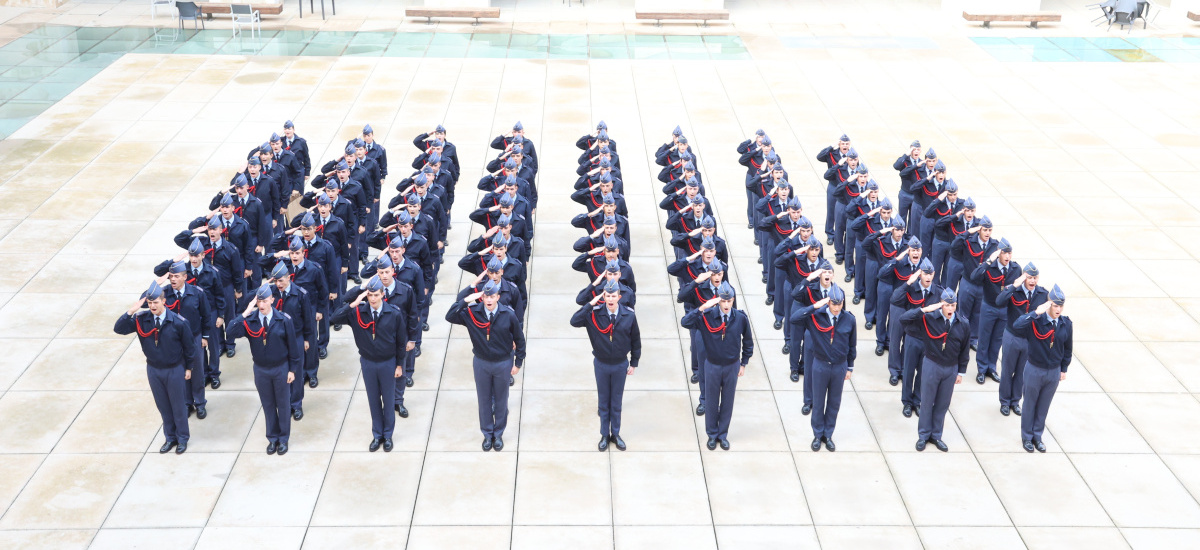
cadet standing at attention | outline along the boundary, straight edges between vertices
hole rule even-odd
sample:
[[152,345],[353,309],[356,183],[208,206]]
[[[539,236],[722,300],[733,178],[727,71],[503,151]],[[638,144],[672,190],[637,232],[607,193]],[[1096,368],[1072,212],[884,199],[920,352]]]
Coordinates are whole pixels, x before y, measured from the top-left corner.
[[248,340],[253,360],[254,381],[264,412],[267,438],[269,442],[266,450],[267,454],[287,454],[290,434],[291,417],[291,384],[295,381],[296,373],[303,371],[302,341],[298,336],[292,318],[287,314],[274,308],[275,300],[271,284],[265,283],[255,291],[254,298],[244,311],[230,322],[228,330],[230,339],[244,337]]
[[938,303],[905,312],[900,318],[907,334],[922,342],[924,346],[921,370],[921,403],[916,450],[923,451],[928,443],[932,443],[940,451],[947,452],[949,447],[941,440],[945,418],[953,393],[954,385],[960,384],[969,362],[969,322],[956,316],[957,297],[953,290],[945,289]]
[[753,341],[748,318],[743,311],[732,308],[736,292],[728,282],[722,282],[715,297],[685,315],[681,321],[682,327],[698,330],[704,343],[705,357],[704,391],[710,410],[706,416],[707,449],[712,450],[719,444],[723,450],[729,450],[728,432],[733,410],[737,379],[745,374],[745,368],[753,352]]
[[1028,350],[1028,361],[1024,370],[1024,399],[1027,413],[1022,417],[1021,427],[1023,446],[1027,452],[1038,451],[1044,453],[1046,448],[1042,440],[1048,410],[1059,383],[1065,379],[1067,369],[1072,360],[1073,326],[1070,318],[1062,315],[1066,299],[1063,292],[1056,284],[1050,291],[1045,301],[1032,313],[1028,313],[1018,318],[1013,327],[1016,333],[1026,339]]
[[810,446],[813,452],[819,451],[822,442],[830,452],[837,450],[832,438],[835,427],[845,381],[850,379],[856,356],[857,339],[855,318],[851,312],[844,310],[845,292],[834,284],[827,296],[811,306],[793,311],[792,319],[806,330],[806,349],[810,357],[810,367],[805,379],[812,378],[813,408],[811,415],[811,425],[815,436]]

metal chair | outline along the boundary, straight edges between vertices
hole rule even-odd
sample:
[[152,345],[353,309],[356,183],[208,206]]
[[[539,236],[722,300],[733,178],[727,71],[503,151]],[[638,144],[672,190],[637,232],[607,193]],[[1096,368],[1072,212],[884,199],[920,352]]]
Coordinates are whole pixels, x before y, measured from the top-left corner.
[[175,4],[179,17],[179,29],[184,31],[184,20],[191,20],[194,22],[193,26],[194,30],[199,30],[205,28],[200,9],[195,2],[176,2]]
[[176,10],[175,8],[176,0],[150,0],[151,18],[154,19],[160,6],[165,6],[173,19],[176,15]]
[[1119,29],[1124,29],[1127,24],[1130,30],[1126,32],[1130,34],[1133,27],[1133,17],[1132,12],[1114,12],[1109,21],[1109,25],[1107,30],[1111,30],[1111,27],[1114,23],[1119,25]]
[[255,36],[256,29],[261,36],[261,19],[260,12],[253,9],[250,4],[230,4],[233,26],[233,33],[235,36],[241,32],[241,26],[244,24],[250,27],[252,38]]

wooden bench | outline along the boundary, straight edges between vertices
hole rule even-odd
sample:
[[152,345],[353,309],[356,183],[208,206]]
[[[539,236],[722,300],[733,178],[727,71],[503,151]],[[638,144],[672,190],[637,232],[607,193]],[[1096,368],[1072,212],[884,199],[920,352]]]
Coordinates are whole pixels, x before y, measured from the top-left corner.
[[990,28],[991,21],[1012,22],[1028,22],[1031,28],[1037,28],[1039,22],[1061,22],[1061,14],[1053,13],[1015,14],[971,14],[964,11],[963,18],[968,21],[977,22],[982,22],[984,28]]
[[1188,12],[1187,17],[1191,20],[1196,21],[1200,21],[1200,12]]
[[472,26],[478,26],[480,18],[498,19],[500,16],[500,7],[476,8],[406,8],[405,13],[406,17],[427,17],[427,24],[432,24],[432,18],[437,17],[451,17],[472,18],[476,19]]
[[699,20],[703,21],[703,26],[707,26],[707,20],[729,20],[729,10],[673,10],[669,11],[643,12],[635,12],[635,19],[652,19],[656,21],[656,26],[661,26],[661,20]]
[[[231,14],[231,10],[230,3],[206,2],[196,2],[197,6],[199,7],[202,14],[205,14],[208,20],[213,20],[213,14]],[[279,15],[283,12],[283,7],[282,3],[274,4],[255,4],[251,3],[251,8],[257,11],[262,15]]]

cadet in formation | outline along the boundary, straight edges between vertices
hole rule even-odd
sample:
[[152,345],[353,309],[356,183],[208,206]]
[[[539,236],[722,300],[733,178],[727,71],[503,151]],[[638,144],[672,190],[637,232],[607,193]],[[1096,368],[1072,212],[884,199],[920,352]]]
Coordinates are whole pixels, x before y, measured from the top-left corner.
[[812,379],[813,408],[810,419],[814,435],[811,448],[814,452],[818,451],[823,443],[828,451],[836,451],[833,436],[845,381],[850,380],[856,356],[857,337],[855,318],[852,313],[844,309],[846,296],[841,288],[834,285],[826,297],[807,307],[793,311],[791,321],[803,327],[805,334],[805,347],[810,357],[806,379]]
[[634,311],[628,307],[621,305],[622,289],[617,279],[613,278],[605,284],[603,293],[597,295],[575,312],[570,321],[573,327],[585,327],[592,347],[594,371],[597,383],[601,438],[598,444],[598,451],[606,451],[610,442],[620,451],[626,450],[626,444],[620,436],[622,403],[626,377],[634,374],[641,356],[640,332]]
[[956,316],[958,298],[952,289],[944,289],[940,302],[904,313],[899,318],[907,333],[923,343],[920,420],[918,427],[918,440],[915,447],[919,451],[923,451],[928,443],[932,443],[939,451],[948,452],[948,447],[941,439],[945,420],[955,385],[961,383],[969,361],[969,341],[970,327],[967,321]]
[[303,371],[302,337],[297,332],[292,317],[274,307],[275,299],[271,284],[265,283],[254,293],[254,298],[244,311],[230,322],[228,330],[230,338],[247,338],[253,359],[254,382],[263,407],[268,441],[267,454],[287,454],[291,422],[291,384],[296,381],[296,374]]
[[1023,446],[1027,452],[1047,452],[1042,437],[1049,408],[1059,383],[1065,379],[1067,370],[1072,360],[1073,326],[1070,318],[1062,314],[1065,303],[1065,293],[1055,284],[1047,295],[1047,301],[1038,306],[1034,312],[1025,314],[1017,319],[1013,328],[1018,335],[1025,338],[1028,351],[1028,360],[1024,370],[1023,393],[1026,410],[1021,422]]
[[747,364],[753,353],[753,341],[748,318],[745,313],[733,307],[736,292],[728,282],[722,282],[715,297],[685,315],[681,321],[682,327],[698,330],[703,341],[705,353],[704,374],[704,391],[708,408],[705,419],[708,450],[714,450],[719,444],[723,450],[730,450],[728,434],[732,416],[737,380],[744,375]]

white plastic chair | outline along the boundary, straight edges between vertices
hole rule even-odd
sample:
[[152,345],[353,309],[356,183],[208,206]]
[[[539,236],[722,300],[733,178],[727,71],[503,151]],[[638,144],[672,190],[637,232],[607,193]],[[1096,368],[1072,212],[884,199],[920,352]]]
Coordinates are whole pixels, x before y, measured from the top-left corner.
[[235,36],[241,32],[241,26],[244,24],[250,26],[252,38],[256,30],[261,36],[261,19],[260,12],[253,9],[250,4],[231,4],[231,14],[233,25],[233,33]]
[[152,19],[156,18],[158,7],[166,7],[168,10],[172,19],[176,16],[176,7],[175,9],[176,0],[150,0],[151,14]]

